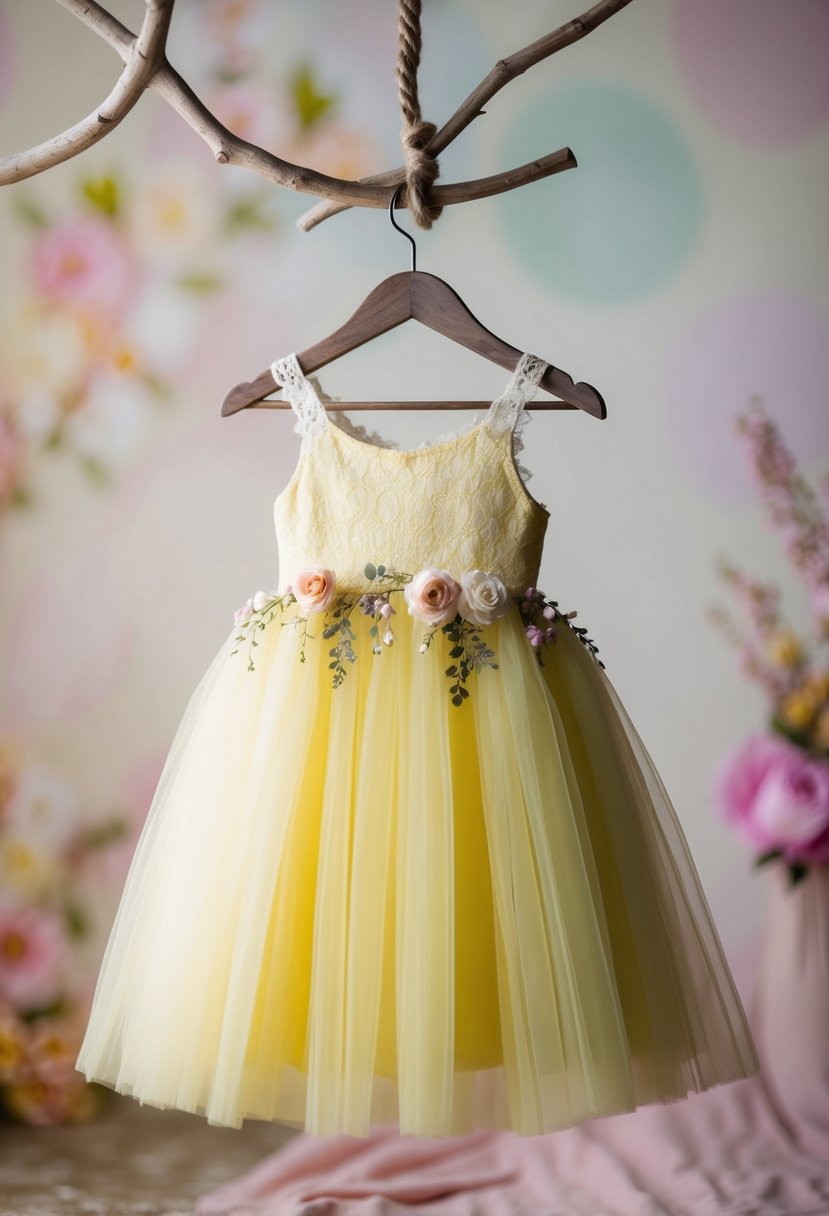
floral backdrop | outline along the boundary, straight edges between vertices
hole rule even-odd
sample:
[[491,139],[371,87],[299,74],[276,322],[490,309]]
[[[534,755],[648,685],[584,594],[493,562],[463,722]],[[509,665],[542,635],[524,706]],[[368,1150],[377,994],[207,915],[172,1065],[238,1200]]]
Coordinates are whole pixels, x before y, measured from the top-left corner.
[[[409,247],[381,210],[351,209],[304,234],[295,221],[316,202],[233,167],[220,168],[186,123],[150,91],[108,139],[66,164],[0,191],[0,544],[2,548],[0,761],[0,1086],[9,1109],[35,1123],[83,1115],[90,1096],[71,1076],[73,1046],[132,851],[184,703],[241,602],[277,579],[271,503],[292,472],[299,448],[290,413],[257,408],[223,420],[218,409],[228,387],[335,329],[382,277],[409,266]],[[829,283],[823,213],[829,174],[829,85],[823,64],[829,9],[810,3],[637,0],[598,31],[513,81],[440,159],[443,183],[493,173],[569,145],[579,168],[491,199],[446,209],[430,233],[418,233],[418,267],[447,278],[488,328],[598,386],[609,406],[603,424],[573,412],[537,413],[530,428],[531,492],[552,506],[541,583],[582,613],[674,799],[738,979],[747,986],[763,912],[763,883],[717,811],[716,766],[765,716],[708,618],[723,555],[786,586],[795,625],[810,609],[763,517],[737,437],[736,417],[758,393],[807,472],[822,475],[828,460]],[[296,163],[352,179],[400,163],[395,8],[381,1],[178,0],[168,57],[208,106],[234,131]],[[88,111],[111,89],[118,58],[58,5],[32,8],[0,0],[0,128],[4,153],[36,143]],[[423,116],[441,123],[498,60],[576,14],[578,5],[519,6],[506,23],[497,0],[424,0]],[[495,397],[504,377],[492,366],[412,322],[322,371],[330,395]],[[409,446],[443,429],[442,418],[389,413],[380,428]],[[142,4],[121,0],[111,11],[136,29]]]

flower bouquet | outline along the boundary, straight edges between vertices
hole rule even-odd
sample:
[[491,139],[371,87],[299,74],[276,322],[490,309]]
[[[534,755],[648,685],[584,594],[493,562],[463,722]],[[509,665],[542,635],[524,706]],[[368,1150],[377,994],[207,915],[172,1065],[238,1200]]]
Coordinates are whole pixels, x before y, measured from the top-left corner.
[[[756,852],[756,866],[777,860],[787,867],[791,886],[802,880],[812,867],[829,863],[829,665],[825,651],[829,636],[829,529],[826,506],[798,468],[777,427],[756,397],[746,413],[738,416],[737,429],[743,441],[770,521],[783,537],[786,554],[806,586],[812,613],[813,641],[807,640],[782,618],[779,587],[752,578],[726,559],[718,558],[718,573],[736,597],[749,627],[743,631],[722,605],[713,605],[708,615],[739,651],[741,670],[765,690],[769,703],[767,729],[748,738],[724,758],[715,776],[714,793],[722,815]],[[823,479],[820,494],[829,505],[829,477]]]
[[76,791],[69,783],[40,764],[22,757],[20,747],[0,741],[0,1119],[40,1126],[83,1122],[95,1115],[105,1090],[86,1081],[75,1065],[87,1019],[89,1001],[77,984],[76,944],[89,933],[91,922],[79,892],[81,874],[102,849],[123,836],[128,821],[118,817],[102,823],[83,823]]

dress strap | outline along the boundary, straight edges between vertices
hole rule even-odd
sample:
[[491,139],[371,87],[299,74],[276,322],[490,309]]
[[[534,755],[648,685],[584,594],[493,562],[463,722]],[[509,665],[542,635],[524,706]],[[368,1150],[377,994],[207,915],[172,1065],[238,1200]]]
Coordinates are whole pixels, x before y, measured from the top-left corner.
[[539,382],[549,364],[527,351],[521,355],[503,394],[491,403],[484,421],[490,432],[494,434],[511,433],[511,448],[513,460],[525,484],[532,478],[533,472],[518,460],[518,454],[525,446],[522,436],[525,427],[532,417],[524,405],[536,395]]
[[284,357],[276,360],[271,365],[271,371],[277,385],[283,388],[285,397],[290,403],[296,418],[293,431],[302,435],[304,448],[313,436],[321,434],[329,424],[328,415],[318,396],[302,371],[295,353],[291,353]]
[[523,423],[523,410],[526,403],[536,395],[539,382],[547,367],[548,363],[528,352],[521,355],[503,394],[494,401],[489,408],[487,422],[489,429],[498,433],[509,430],[514,430],[521,417]]

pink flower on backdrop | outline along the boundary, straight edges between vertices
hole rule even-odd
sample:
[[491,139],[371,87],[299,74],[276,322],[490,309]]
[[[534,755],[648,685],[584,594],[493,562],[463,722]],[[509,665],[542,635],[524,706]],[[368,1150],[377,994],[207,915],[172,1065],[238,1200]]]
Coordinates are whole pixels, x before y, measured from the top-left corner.
[[104,315],[111,321],[122,314],[133,290],[137,276],[137,268],[125,242],[110,223],[102,218],[85,217],[57,223],[33,245],[30,256],[30,270],[35,284],[47,297],[59,303]]
[[66,954],[66,940],[62,921],[59,914],[33,906],[23,906],[7,903],[0,906],[0,996],[18,1011],[25,1012],[50,1004],[58,995],[62,984],[62,970]]
[[787,860],[800,860],[817,864],[829,861],[829,763],[809,757],[803,750],[782,738],[761,734],[752,736],[727,755],[715,774],[714,793],[724,819],[759,853],[780,848]]
[[38,1079],[53,1085],[59,1085],[72,1077],[83,1033],[83,1028],[78,1018],[48,1016],[35,1019],[28,1031],[27,1059],[30,1069]]
[[232,83],[222,83],[206,100],[213,112],[226,127],[242,138],[267,148],[274,142],[275,127],[272,101],[261,89],[247,81],[236,81]]

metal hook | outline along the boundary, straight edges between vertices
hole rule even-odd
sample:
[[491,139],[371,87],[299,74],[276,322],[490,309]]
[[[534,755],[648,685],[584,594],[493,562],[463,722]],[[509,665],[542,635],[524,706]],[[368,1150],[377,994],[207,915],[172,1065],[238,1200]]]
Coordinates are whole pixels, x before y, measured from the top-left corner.
[[416,243],[412,236],[396,223],[393,215],[394,205],[398,195],[406,183],[402,181],[395,190],[391,198],[389,206],[389,218],[392,225],[395,229],[401,233],[410,241],[412,246],[411,267],[412,272],[416,270]]

